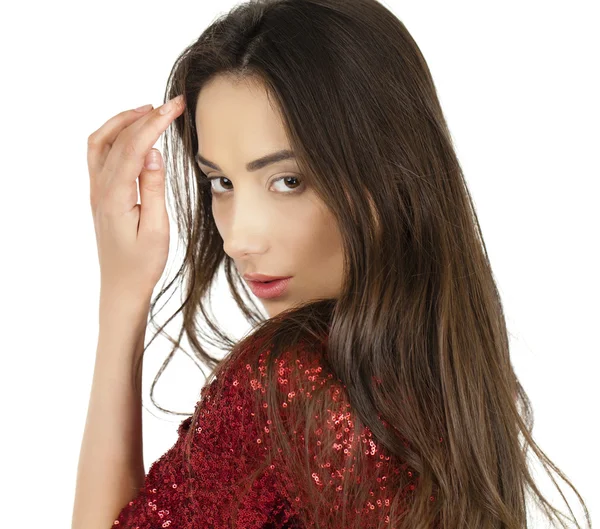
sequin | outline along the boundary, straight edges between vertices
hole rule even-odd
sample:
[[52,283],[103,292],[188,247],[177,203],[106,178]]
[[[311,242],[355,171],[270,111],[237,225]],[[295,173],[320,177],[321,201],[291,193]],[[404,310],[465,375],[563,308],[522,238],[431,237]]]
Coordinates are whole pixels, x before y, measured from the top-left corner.
[[[223,374],[228,383],[218,399],[213,391],[213,384],[203,388],[195,409],[196,422],[193,426],[191,453],[192,475],[188,476],[183,442],[191,427],[192,416],[180,422],[176,443],[150,466],[143,486],[134,499],[124,506],[113,524],[121,529],[189,529],[203,527],[218,529],[230,527],[231,504],[239,499],[239,491],[229,485],[242,476],[248,476],[263,462],[270,447],[271,432],[268,427],[259,428],[253,411],[255,399],[265,400],[263,380],[266,375],[263,358],[256,373],[248,362],[233,362]],[[394,467],[386,451],[381,448],[367,427],[357,440],[353,434],[353,416],[343,385],[332,386],[330,416],[314,417],[316,427],[309,441],[313,453],[320,452],[325,429],[331,429],[335,435],[332,460],[311,470],[312,484],[320,490],[327,489],[335,495],[341,494],[343,481],[349,479],[372,482],[370,496],[364,510],[373,522],[363,527],[374,527],[379,520],[389,521],[389,508],[395,492],[391,485],[395,474],[406,474],[406,466]],[[267,526],[274,529],[301,528],[296,517],[304,500],[302,492],[294,489],[295,477],[287,473],[286,464],[279,463],[267,465],[239,506],[236,527],[257,529]],[[332,375],[315,362],[312,356],[293,363],[283,358],[277,360],[275,375],[282,391],[280,404],[283,412],[294,399],[309,399],[316,389],[331,382]],[[353,453],[352,448],[357,442],[363,457],[372,462],[372,474],[355,476],[353,464],[345,473],[344,463]],[[333,502],[331,513],[341,512],[341,503]],[[294,439],[304,445],[304,436],[295,431]],[[303,387],[296,387],[291,381],[304,379]],[[268,408],[266,401],[258,408]],[[266,423],[272,428],[272,423],[269,419]]]

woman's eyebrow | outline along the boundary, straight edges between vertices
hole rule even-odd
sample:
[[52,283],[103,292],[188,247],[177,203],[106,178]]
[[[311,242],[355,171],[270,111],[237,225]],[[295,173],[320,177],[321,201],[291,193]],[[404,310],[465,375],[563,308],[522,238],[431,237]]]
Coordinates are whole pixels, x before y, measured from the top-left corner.
[[[248,172],[256,171],[274,163],[289,159],[295,159],[296,157],[292,150],[284,149],[264,156],[248,163],[246,166]],[[197,162],[219,171],[223,170],[216,164],[202,157],[200,153],[197,153],[195,157]]]

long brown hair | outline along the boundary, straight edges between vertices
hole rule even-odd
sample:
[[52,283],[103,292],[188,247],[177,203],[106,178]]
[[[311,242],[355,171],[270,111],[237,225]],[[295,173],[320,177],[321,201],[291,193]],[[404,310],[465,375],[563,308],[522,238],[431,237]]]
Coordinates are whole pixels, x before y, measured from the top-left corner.
[[[221,372],[254,340],[270,350],[266,399],[272,422],[272,444],[310,491],[311,476],[306,474],[307,454],[294,450],[293,441],[276,415],[277,377],[274,361],[284,353],[309,346],[322,352],[323,364],[345,388],[358,428],[367,426],[387,453],[407,463],[420,477],[407,512],[397,506],[398,517],[381,521],[379,527],[521,529],[527,526],[527,492],[550,520],[566,527],[561,517],[570,518],[550,504],[537,487],[528,466],[528,449],[575,491],[591,528],[589,513],[578,491],[532,439],[533,420],[530,402],[511,365],[505,317],[475,209],[463,175],[426,61],[404,24],[377,0],[257,0],[239,4],[215,21],[177,58],[169,77],[164,101],[183,93],[188,107],[165,135],[163,150],[185,256],[175,278],[152,300],[151,318],[157,302],[178,279],[183,280],[184,302],[158,333],[182,310],[183,326],[150,391],[185,335],[198,359],[212,368],[211,378]],[[212,216],[211,195],[193,158],[199,146],[194,121],[197,97],[204,84],[216,75],[259,82],[279,109],[302,175],[336,216],[343,241],[345,278],[339,298],[308,301],[265,320],[227,254]],[[252,333],[237,343],[222,331],[205,306],[221,265],[236,303],[252,327]],[[344,485],[344,503],[362,506],[372,485],[366,481]],[[316,398],[302,404],[310,428],[311,417],[323,416],[331,401]],[[325,509],[316,527],[349,527],[339,512],[329,518]],[[307,509],[317,512],[332,499],[315,488]],[[210,356],[202,342],[231,352],[224,360]],[[576,527],[581,528],[561,490]],[[209,332],[196,323],[199,315]]]

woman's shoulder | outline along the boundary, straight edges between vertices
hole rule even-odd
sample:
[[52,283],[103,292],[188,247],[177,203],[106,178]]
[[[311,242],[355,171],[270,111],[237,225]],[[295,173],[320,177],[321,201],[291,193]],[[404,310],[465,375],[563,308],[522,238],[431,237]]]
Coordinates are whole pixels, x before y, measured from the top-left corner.
[[[194,416],[212,413],[220,415],[230,415],[230,423],[239,415],[241,420],[260,420],[267,421],[267,408],[276,413],[283,423],[298,423],[317,403],[326,401],[329,414],[338,417],[342,414],[349,416],[350,407],[344,385],[336,378],[328,367],[320,342],[313,346],[302,341],[292,347],[284,348],[274,353],[272,346],[257,347],[259,340],[249,340],[245,348],[237,350],[216,373],[214,380],[202,388],[200,400],[196,404]],[[181,423],[179,429],[180,435],[189,429],[190,424],[195,423],[195,417],[190,417]],[[341,426],[340,420],[335,423]],[[269,378],[269,363],[271,371]]]
[[[293,346],[282,349],[275,354],[273,347],[262,338],[252,338],[247,342],[246,346],[235,352],[218,374],[224,384],[231,383],[237,379],[251,382],[256,381],[250,386],[257,386],[258,382],[267,376],[267,365],[271,361],[277,372],[279,383],[285,385],[287,376],[292,376],[296,381],[300,379],[307,382],[320,383],[326,380],[333,381],[334,377],[328,368],[324,353],[325,341],[309,343],[305,341],[301,341]],[[209,387],[205,387],[202,391],[206,393]]]
[[[197,472],[202,476],[214,471],[201,465],[211,465],[208,454],[219,453],[221,474],[227,476],[239,473],[241,464],[245,473],[268,467],[267,474],[274,476],[278,493],[295,505],[310,505],[316,491],[328,505],[341,507],[341,490],[345,481],[357,473],[374,484],[387,482],[393,488],[394,479],[402,470],[373,436],[369,428],[358,421],[352,408],[346,388],[334,375],[327,362],[322,348],[303,344],[275,352],[269,347],[256,348],[251,346],[232,358],[217,380],[203,390],[203,400],[198,403],[195,420],[191,418],[182,423],[182,431],[194,426],[193,454]],[[376,496],[369,498],[364,511],[371,513],[372,505],[386,505],[385,490],[377,488]],[[303,459],[292,459],[282,455],[281,439],[286,439],[292,454]],[[272,364],[272,380],[268,375],[266,366]],[[306,475],[306,464],[310,470]]]
[[253,391],[264,395],[266,391],[265,385],[270,381],[268,375],[271,368],[274,382],[273,386],[281,401],[282,408],[286,409],[286,401],[290,401],[294,398],[310,398],[317,393],[326,388],[334,392],[334,396],[341,396],[343,386],[330,369],[326,359],[324,346],[322,342],[314,343],[300,342],[291,347],[283,348],[275,352],[272,347],[256,347],[256,343],[248,347],[230,367],[225,374],[229,383],[234,384],[236,378],[239,383],[243,383]]

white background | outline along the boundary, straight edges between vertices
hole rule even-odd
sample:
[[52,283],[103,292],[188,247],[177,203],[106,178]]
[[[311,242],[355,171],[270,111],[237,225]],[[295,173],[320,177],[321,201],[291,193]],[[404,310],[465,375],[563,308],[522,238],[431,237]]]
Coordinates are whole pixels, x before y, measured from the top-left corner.
[[[429,64],[476,206],[507,317],[515,369],[534,405],[535,438],[548,455],[575,483],[593,514],[598,512],[598,379],[599,211],[599,31],[593,1],[548,2],[534,1],[474,2],[390,1],[385,3],[406,24]],[[77,464],[91,384],[97,336],[99,277],[94,231],[90,212],[86,148],[87,136],[119,111],[149,103],[161,105],[166,78],[176,57],[219,14],[235,4],[229,1],[149,2],[12,2],[3,11],[0,34],[2,61],[2,191],[0,197],[2,247],[2,380],[0,386],[3,417],[3,527],[70,527]],[[185,416],[167,416],[153,409],[148,389],[168,350],[167,340],[156,340],[146,355],[144,377],[144,457],[146,468],[175,443],[177,426]],[[189,357],[178,353],[156,387],[155,396],[161,407],[191,414],[205,378]],[[221,290],[214,311],[226,327],[241,337],[248,329],[225,288]],[[542,490],[554,499],[553,488],[546,483]]]

